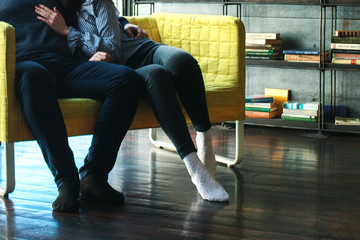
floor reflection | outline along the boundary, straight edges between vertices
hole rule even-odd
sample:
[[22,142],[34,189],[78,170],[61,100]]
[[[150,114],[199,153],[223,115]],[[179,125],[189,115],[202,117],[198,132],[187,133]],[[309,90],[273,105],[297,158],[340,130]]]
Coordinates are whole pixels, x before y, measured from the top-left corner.
[[6,232],[0,234],[3,234],[6,238],[7,239],[12,239],[14,238],[15,218],[15,210],[13,204],[13,202],[9,199],[0,198],[1,205],[4,207],[0,209],[4,209],[5,213],[5,215],[0,215],[1,216],[6,218],[2,220],[5,222],[5,228],[1,228],[0,232],[4,231]]

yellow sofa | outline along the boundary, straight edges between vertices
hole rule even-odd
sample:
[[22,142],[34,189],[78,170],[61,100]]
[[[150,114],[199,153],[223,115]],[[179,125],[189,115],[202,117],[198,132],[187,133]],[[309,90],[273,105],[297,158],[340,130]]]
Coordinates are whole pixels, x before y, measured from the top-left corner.
[[[236,154],[235,159],[217,156],[219,162],[232,166],[240,162],[243,157],[243,121],[245,117],[244,111],[245,71],[244,38],[245,34],[242,22],[237,18],[229,16],[218,16],[162,13],[157,13],[151,16],[133,17],[128,17],[129,21],[140,26],[147,31],[153,40],[169,45],[181,48],[191,53],[198,61],[203,73],[211,122],[236,121]],[[15,95],[14,81],[15,77],[15,29],[5,22],[0,22],[0,140],[5,144],[5,164],[6,174],[3,186],[0,186],[0,196],[6,196],[15,189],[14,143],[34,139],[24,118],[20,104]],[[59,99],[69,136],[73,136],[91,134],[100,108],[103,103],[90,99]],[[131,129],[155,128],[159,126],[152,112],[151,105],[143,98],[140,103],[134,120]],[[156,138],[156,131],[151,130],[150,139],[154,144],[165,147],[162,142],[158,142]],[[191,123],[187,117],[188,124]]]

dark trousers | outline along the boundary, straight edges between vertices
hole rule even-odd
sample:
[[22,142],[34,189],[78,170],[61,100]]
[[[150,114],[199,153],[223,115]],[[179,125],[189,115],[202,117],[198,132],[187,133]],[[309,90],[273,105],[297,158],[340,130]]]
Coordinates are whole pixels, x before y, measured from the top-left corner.
[[98,62],[79,62],[52,56],[42,56],[28,61],[16,62],[16,91],[23,107],[26,120],[42,151],[44,158],[54,177],[58,187],[69,184],[79,186],[79,173],[74,162],[74,157],[68,143],[68,138],[62,114],[58,102],[58,98],[90,98],[104,101],[95,127],[91,144],[83,166],[80,170],[81,178],[90,172],[106,179],[114,165],[120,145],[132,121],[135,114],[139,97],[143,88],[143,82],[135,71],[125,66]]
[[192,152],[196,151],[194,144],[189,133],[183,113],[178,100],[177,95],[188,114],[196,131],[204,132],[210,129],[211,125],[208,114],[204,83],[201,70],[196,60],[187,52],[181,49],[164,45],[158,45],[153,48],[145,51],[139,50],[129,60],[127,65],[136,68],[136,72],[142,77],[145,82],[146,92],[150,100],[156,117],[161,127],[175,146],[181,158]]

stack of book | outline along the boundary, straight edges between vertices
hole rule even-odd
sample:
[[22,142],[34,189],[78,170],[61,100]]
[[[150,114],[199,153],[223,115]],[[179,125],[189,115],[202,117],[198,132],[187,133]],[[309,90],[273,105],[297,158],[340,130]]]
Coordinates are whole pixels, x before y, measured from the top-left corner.
[[319,109],[319,103],[317,102],[303,102],[290,101],[283,103],[283,112],[281,116],[281,120],[296,121],[317,122],[318,115]]
[[290,96],[290,90],[288,89],[281,89],[269,88],[265,88],[265,96],[268,96],[273,97],[274,101],[278,103],[278,105],[277,116],[281,116],[282,112],[282,105],[283,103],[288,101]]
[[320,51],[318,50],[303,50],[299,49],[301,50],[283,50],[284,58],[285,61],[296,62],[318,63],[321,61],[323,61],[323,56],[325,56],[325,59],[324,59],[326,62],[329,61],[329,53],[327,50],[326,52],[321,54],[321,60],[320,57]]
[[335,31],[335,35],[331,39],[331,43],[332,63],[339,64],[353,64],[360,65],[360,31]]
[[245,111],[246,117],[251,118],[274,118],[277,116],[278,104],[277,102],[273,100],[273,97],[263,96],[249,96],[251,97],[246,97],[245,107]]
[[246,41],[245,54],[247,59],[264,59],[269,60],[280,59],[281,57],[282,45],[282,41],[279,33],[246,33]]

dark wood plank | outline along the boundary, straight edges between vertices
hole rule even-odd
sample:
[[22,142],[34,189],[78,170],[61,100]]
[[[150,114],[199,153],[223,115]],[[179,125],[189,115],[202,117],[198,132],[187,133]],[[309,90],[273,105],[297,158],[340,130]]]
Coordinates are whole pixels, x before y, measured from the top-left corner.
[[[9,199],[0,199],[0,239],[173,239],[360,239],[359,223],[360,219],[360,179],[359,175],[360,167],[360,134],[331,133],[322,136],[312,132],[290,129],[265,128],[245,126],[245,157],[242,163],[230,169],[219,164],[215,177],[230,194],[230,203],[213,203],[201,200],[187,173],[183,163],[176,153],[153,148],[149,143],[147,130],[135,130],[128,133],[119,153],[117,162],[109,178],[110,183],[117,189],[125,193],[127,203],[122,207],[106,206],[99,204],[82,203],[80,214],[52,213],[51,203],[57,197],[57,191],[52,177],[43,160],[40,150],[34,141],[16,143],[16,188]],[[214,146],[216,152],[234,157],[234,130],[229,123],[226,128],[220,125],[214,126]],[[92,136],[70,137],[70,145],[74,151],[77,167],[81,166]],[[196,134],[190,128],[193,139]],[[4,151],[1,145],[1,157]]]

